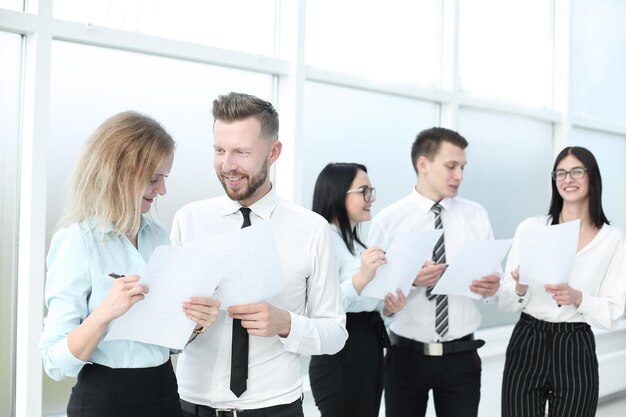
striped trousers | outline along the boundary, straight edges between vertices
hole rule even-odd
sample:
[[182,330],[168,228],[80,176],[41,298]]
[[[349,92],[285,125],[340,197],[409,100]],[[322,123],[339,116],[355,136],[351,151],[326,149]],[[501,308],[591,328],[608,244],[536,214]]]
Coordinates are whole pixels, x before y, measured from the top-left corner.
[[547,403],[550,417],[582,417],[595,416],[599,392],[599,378],[597,357],[595,351],[595,340],[589,325],[582,323],[552,323],[538,320],[523,312],[516,325],[507,348],[502,389],[502,417],[544,417]]

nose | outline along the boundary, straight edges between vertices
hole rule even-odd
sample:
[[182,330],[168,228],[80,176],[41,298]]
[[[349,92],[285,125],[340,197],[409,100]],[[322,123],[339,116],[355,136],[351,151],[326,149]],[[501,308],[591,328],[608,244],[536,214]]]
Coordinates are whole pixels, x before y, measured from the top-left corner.
[[462,168],[461,169],[460,167],[455,170],[455,179],[462,181],[464,176],[464,172]]
[[165,181],[165,177],[163,176],[164,177],[160,177],[159,182],[158,180],[156,190],[158,194],[162,196],[166,194],[167,193],[167,189]]
[[233,154],[225,153],[221,156],[221,168],[223,172],[226,172],[235,171],[237,166],[234,160]]

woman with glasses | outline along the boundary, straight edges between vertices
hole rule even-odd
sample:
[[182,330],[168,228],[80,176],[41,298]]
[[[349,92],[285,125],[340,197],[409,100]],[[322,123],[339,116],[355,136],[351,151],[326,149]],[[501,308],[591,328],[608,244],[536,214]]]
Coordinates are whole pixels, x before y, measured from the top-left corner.
[[371,186],[365,165],[352,163],[330,163],[322,170],[317,179],[313,199],[313,210],[323,216],[331,224],[334,247],[338,260],[340,281],[343,303],[347,318],[347,328],[349,336],[344,348],[338,354],[313,356],[310,363],[309,374],[313,395],[322,417],[378,417],[383,385],[383,348],[389,343],[380,313],[390,316],[404,307],[406,299],[399,289],[396,295],[388,294],[384,301],[360,296],[361,291],[374,278],[377,268],[386,263],[385,253],[378,247],[367,248],[358,233],[358,227],[360,223],[371,219],[371,207],[375,199],[375,189]]
[[[626,298],[626,271],[624,267],[624,237],[621,231],[609,224],[602,207],[602,183],[598,165],[591,151],[581,147],[567,147],[557,156],[552,173],[552,197],[548,215],[529,218],[519,225],[508,259],[499,301],[500,308],[506,311],[521,311],[521,316],[513,331],[506,354],[502,393],[502,417],[543,416],[548,402],[551,416],[594,416],[597,407],[599,379],[594,336],[589,326],[608,329],[623,315]],[[549,226],[577,220],[581,220],[574,268],[568,283],[539,286],[520,284],[518,242],[519,232],[525,229]]]

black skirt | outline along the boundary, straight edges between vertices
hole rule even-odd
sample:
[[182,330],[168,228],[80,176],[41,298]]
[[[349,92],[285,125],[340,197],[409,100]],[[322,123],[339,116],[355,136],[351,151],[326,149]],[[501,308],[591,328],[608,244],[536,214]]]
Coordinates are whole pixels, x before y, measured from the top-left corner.
[[67,409],[67,417],[139,417],[143,416],[158,417],[182,417],[181,409],[176,378],[170,360],[162,365],[148,368],[111,368],[96,364],[88,364],[83,367],[78,376],[77,384],[73,387]]

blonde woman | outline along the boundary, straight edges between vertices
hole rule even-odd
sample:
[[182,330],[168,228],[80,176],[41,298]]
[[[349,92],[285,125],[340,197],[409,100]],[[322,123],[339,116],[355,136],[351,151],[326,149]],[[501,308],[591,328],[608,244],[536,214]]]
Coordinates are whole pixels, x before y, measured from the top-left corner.
[[[48,311],[40,344],[45,372],[56,381],[68,376],[78,376],[78,380],[72,391],[67,410],[67,416],[180,416],[181,412],[175,377],[170,360],[170,350],[165,347],[124,340],[102,341],[111,321],[127,312],[134,304],[143,300],[149,289],[137,283],[155,246],[169,244],[167,231],[147,216],[157,197],[166,194],[165,181],[172,167],[174,155],[174,141],[161,125],[149,117],[133,112],[124,112],[109,118],[94,133],[88,141],[74,171],[69,198],[59,228],[53,236],[47,259],[47,276],[45,300]],[[219,303],[213,299],[197,297],[183,304],[183,308],[189,318],[197,323],[196,332],[215,321]]]

